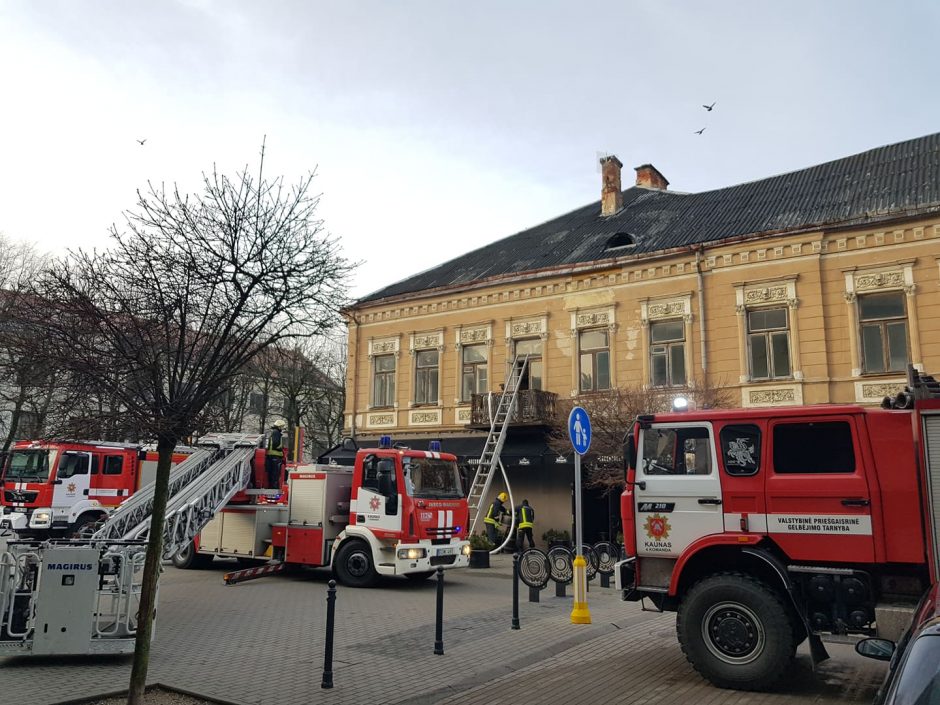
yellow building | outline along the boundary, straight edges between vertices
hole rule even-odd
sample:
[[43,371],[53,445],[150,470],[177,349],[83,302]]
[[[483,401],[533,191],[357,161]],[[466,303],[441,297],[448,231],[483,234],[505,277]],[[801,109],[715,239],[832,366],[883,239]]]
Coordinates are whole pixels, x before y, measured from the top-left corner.
[[[365,440],[386,433],[417,448],[434,438],[467,460],[479,455],[487,391],[498,391],[514,355],[527,352],[532,359],[523,414],[504,452],[517,502],[525,495],[540,513],[536,536],[548,528],[566,529],[570,524],[571,461],[547,450],[543,431],[555,397],[568,398],[618,386],[646,385],[679,391],[689,385],[723,386],[745,407],[836,402],[874,404],[903,388],[907,363],[931,373],[940,369],[940,133],[766,179],[696,194],[669,191],[666,179],[650,164],[637,167],[635,186],[621,190],[621,163],[615,156],[602,159],[601,200],[486,246],[365,297],[345,312],[350,333],[345,432]],[[594,527],[593,538],[606,527],[606,517]]]

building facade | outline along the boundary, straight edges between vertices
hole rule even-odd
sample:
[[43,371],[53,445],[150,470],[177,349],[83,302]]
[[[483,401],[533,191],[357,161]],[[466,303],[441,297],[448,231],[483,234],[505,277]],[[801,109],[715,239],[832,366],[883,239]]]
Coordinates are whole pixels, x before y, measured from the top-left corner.
[[543,434],[552,401],[622,386],[650,386],[678,393],[690,386],[720,386],[730,391],[736,404],[746,407],[828,403],[877,404],[903,388],[908,363],[926,372],[940,371],[940,135],[932,135],[776,177],[699,194],[669,192],[667,181],[651,164],[636,168],[636,186],[621,190],[621,164],[615,156],[602,159],[601,201],[511,236],[367,296],[346,312],[349,336],[345,431],[365,440],[387,433],[417,447],[434,438],[470,461],[480,450],[487,392],[497,392],[515,355],[529,353],[529,416],[514,428],[504,453],[517,503],[524,496],[541,512],[538,531],[569,528],[572,462],[547,448]]

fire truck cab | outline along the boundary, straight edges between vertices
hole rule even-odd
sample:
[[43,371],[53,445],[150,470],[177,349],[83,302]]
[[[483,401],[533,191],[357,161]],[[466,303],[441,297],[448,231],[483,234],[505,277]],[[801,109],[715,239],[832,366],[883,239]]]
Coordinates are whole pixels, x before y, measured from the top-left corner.
[[808,637],[814,660],[827,658],[819,634],[877,635],[896,640],[904,630],[921,595],[936,581],[936,520],[940,505],[940,399],[929,399],[902,410],[828,405],[805,407],[695,411],[641,416],[631,431],[625,452],[629,464],[621,504],[626,559],[617,566],[616,579],[624,600],[649,600],[657,609],[678,612],[677,631],[682,649],[696,670],[718,686],[752,690],[767,688],[783,674],[798,645]]
[[153,480],[156,464],[139,445],[98,442],[64,441],[59,442],[23,441],[15,444],[8,454],[0,475],[0,528],[13,529],[21,538],[73,536],[99,521],[141,486]]

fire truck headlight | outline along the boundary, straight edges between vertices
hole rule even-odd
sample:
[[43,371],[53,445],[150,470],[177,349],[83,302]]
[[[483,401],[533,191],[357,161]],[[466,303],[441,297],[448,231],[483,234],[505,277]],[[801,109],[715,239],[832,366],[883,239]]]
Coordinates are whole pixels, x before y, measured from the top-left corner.
[[462,547],[461,551],[463,555],[469,557],[471,554],[471,548],[470,543],[466,544]]
[[407,549],[398,549],[397,555],[399,559],[403,559],[414,560],[426,557],[426,549],[420,548],[409,548]]
[[51,511],[35,511],[32,516],[30,522],[31,527],[36,528],[41,528],[51,524]]

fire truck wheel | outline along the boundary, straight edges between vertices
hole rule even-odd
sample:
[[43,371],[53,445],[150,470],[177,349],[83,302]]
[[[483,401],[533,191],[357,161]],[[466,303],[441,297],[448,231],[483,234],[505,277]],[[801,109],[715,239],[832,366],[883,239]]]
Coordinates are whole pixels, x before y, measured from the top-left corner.
[[196,551],[193,544],[191,542],[188,546],[182,549],[171,559],[174,566],[180,569],[198,569],[207,567],[212,561],[213,557],[210,555],[201,554]]
[[682,650],[693,667],[708,680],[718,687],[753,691],[767,689],[786,673],[795,653],[795,638],[788,610],[781,598],[771,587],[749,576],[736,573],[723,573],[704,578],[695,584],[684,597],[678,609],[677,631]]
[[70,534],[70,538],[90,538],[96,529],[96,526],[101,519],[101,515],[89,513],[80,515],[72,527]]
[[374,566],[370,547],[365,542],[357,540],[348,540],[341,545],[334,560],[333,567],[334,572],[341,583],[350,587],[370,587],[376,582],[377,576]]

